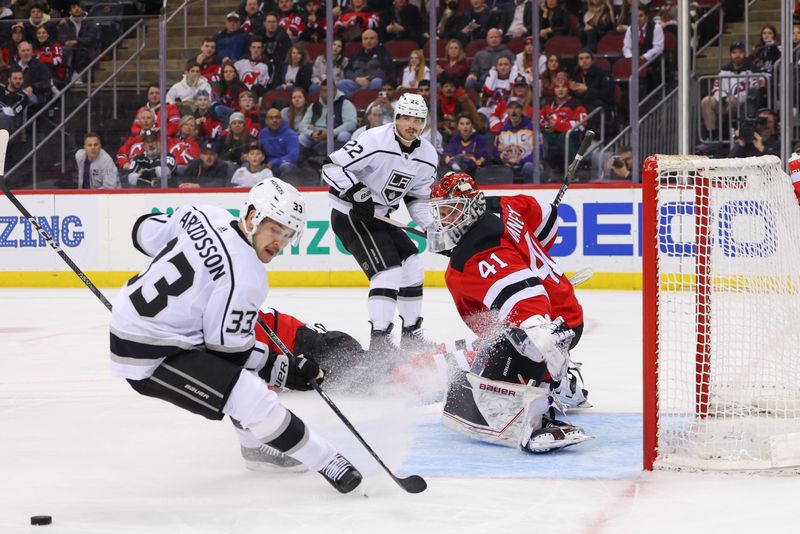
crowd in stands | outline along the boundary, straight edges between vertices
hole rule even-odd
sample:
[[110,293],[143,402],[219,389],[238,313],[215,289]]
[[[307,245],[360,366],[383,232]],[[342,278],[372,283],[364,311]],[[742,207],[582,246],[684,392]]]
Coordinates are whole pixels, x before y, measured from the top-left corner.
[[[633,38],[639,42],[639,62],[649,67],[640,87],[646,95],[662,78],[674,83],[674,63],[661,59],[675,51],[677,9],[673,3],[641,1],[638,13],[631,13],[629,0],[539,0],[540,32],[531,35],[532,0],[440,0],[435,35],[439,43],[436,95],[431,96],[427,12],[419,0],[247,0],[226,15],[219,32],[203,40],[197,54],[187,60],[182,78],[166,89],[166,112],[169,184],[182,187],[233,185],[247,188],[266,175],[285,177],[317,173],[327,147],[329,102],[333,107],[332,137],[336,147],[393,118],[393,103],[405,91],[416,91],[437,108],[438,128],[422,132],[440,152],[442,170],[511,169],[515,183],[529,183],[535,174],[559,182],[584,130],[603,128],[606,140],[626,124],[628,75],[616,64],[629,67]],[[73,0],[56,23],[49,16],[49,7],[29,3],[26,23],[14,26],[1,53],[12,76],[0,90],[2,103],[19,106],[20,93],[32,103],[78,72],[98,50],[79,2]],[[162,164],[150,147],[161,138],[160,86],[153,84],[132,122],[129,136],[114,158],[123,184],[159,186]],[[752,52],[731,47],[731,63],[723,71],[737,73],[769,72],[780,55],[775,27],[767,26]],[[732,116],[738,97],[718,86],[701,104],[707,137],[711,137],[720,112]],[[775,134],[777,117],[768,108],[759,113],[755,136],[741,151],[773,146],[761,124],[769,121]],[[604,180],[630,180],[629,159],[621,148],[605,169]],[[333,10],[333,95],[328,95],[325,8]],[[540,76],[539,117],[533,117],[533,73]],[[84,163],[103,151],[83,146]],[[541,43],[541,57],[533,57],[534,37]],[[534,150],[539,150],[540,172],[534,173]],[[795,25],[794,40],[800,42],[800,26]],[[99,137],[92,133],[89,142],[99,144]]]

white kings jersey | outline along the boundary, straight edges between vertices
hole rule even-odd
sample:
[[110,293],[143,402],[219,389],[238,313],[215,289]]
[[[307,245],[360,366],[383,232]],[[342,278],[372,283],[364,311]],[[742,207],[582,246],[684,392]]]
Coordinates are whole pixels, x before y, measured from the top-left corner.
[[188,350],[197,349],[218,354],[243,365],[255,343],[254,328],[259,308],[267,297],[268,283],[264,266],[228,211],[212,206],[182,206],[172,215],[145,215],[135,223],[132,234],[134,247],[153,259],[148,268],[127,282],[115,299],[111,323],[111,371],[114,376],[136,380],[148,378],[166,357]]
[[331,187],[329,197],[331,208],[344,213],[349,213],[352,204],[340,196],[358,182],[365,184],[370,190],[376,209],[376,215],[387,216],[398,208],[401,199],[405,201],[411,217],[424,229],[433,222],[427,204],[434,181],[438,162],[438,154],[431,143],[424,139],[415,140],[411,148],[403,151],[396,137],[393,122],[367,130],[356,140],[352,140],[330,155],[331,163],[323,166],[322,177]]

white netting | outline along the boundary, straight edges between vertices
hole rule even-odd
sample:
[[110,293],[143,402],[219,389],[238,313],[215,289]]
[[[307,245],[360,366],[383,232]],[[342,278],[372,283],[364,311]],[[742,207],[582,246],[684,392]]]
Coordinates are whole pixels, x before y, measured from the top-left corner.
[[789,179],[777,157],[719,160],[657,156],[657,203],[659,244],[657,253],[658,297],[657,361],[658,422],[656,466],[708,469],[764,469],[800,466],[800,210]]

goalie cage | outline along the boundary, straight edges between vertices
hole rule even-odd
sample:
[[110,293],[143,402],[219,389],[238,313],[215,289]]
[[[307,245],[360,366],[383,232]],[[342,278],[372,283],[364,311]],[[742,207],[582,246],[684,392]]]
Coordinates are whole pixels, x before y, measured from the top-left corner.
[[800,240],[800,210],[789,179],[776,156],[714,160],[702,157],[656,156],[647,157],[643,170],[643,287],[644,469],[656,468],[702,470],[793,470],[800,466]]

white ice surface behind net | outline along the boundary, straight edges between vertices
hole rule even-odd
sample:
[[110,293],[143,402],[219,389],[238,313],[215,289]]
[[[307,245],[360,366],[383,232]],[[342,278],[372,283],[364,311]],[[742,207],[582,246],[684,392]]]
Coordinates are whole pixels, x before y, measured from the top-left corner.
[[[0,534],[39,532],[81,534],[341,533],[538,532],[551,533],[798,532],[794,502],[800,491],[800,477],[695,474],[659,472],[641,475],[640,430],[641,395],[641,300],[637,292],[578,291],[587,316],[584,338],[573,356],[584,363],[584,374],[594,408],[575,418],[599,438],[558,455],[530,456],[504,448],[468,442],[435,423],[439,405],[420,406],[407,397],[356,398],[332,393],[335,401],[392,469],[405,476],[416,472],[426,477],[430,489],[419,495],[407,495],[386,476],[314,392],[284,395],[285,403],[342,449],[365,474],[365,495],[340,496],[316,474],[255,473],[245,470],[229,422],[213,423],[135,393],[127,384],[108,376],[108,312],[86,289],[50,290],[0,289]],[[303,319],[352,332],[364,344],[367,339],[365,289],[273,289],[270,303]],[[425,325],[431,337],[444,341],[468,335],[444,290],[425,290]],[[54,523],[46,527],[29,526],[30,515],[52,514]]]

